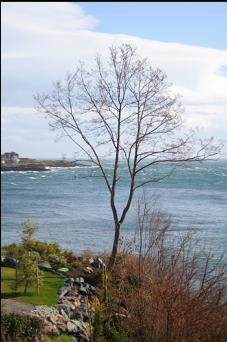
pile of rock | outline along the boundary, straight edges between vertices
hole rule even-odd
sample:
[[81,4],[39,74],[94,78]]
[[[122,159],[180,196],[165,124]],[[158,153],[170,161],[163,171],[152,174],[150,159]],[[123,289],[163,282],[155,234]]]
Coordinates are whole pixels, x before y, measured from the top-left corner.
[[92,322],[94,314],[94,310],[91,305],[92,300],[98,302],[98,300],[95,287],[85,282],[83,277],[79,277],[77,278],[66,278],[64,281],[64,285],[58,290],[58,304],[52,307],[41,305],[32,310],[32,314],[41,318],[42,319],[44,328],[43,333],[52,336],[58,336],[63,333],[72,335],[76,342],[88,342],[92,334]]

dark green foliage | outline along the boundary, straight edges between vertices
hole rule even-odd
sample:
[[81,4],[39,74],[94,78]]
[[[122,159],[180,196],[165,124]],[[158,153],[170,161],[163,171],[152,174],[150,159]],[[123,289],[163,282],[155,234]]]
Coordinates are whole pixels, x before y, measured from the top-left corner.
[[94,330],[93,335],[93,342],[104,342],[106,341],[104,337],[104,316],[102,311],[101,310],[97,310],[95,314],[95,316],[93,326]]
[[96,309],[95,317],[93,325],[94,329],[93,336],[93,342],[133,342],[133,340],[129,335],[125,328],[121,326],[120,322],[110,322],[106,321],[104,313],[104,311]]
[[1,337],[2,341],[19,342],[35,342],[36,337],[40,337],[41,327],[42,329],[42,324],[41,320],[36,317],[34,317],[12,313],[3,313],[1,316],[1,325],[2,323]]
[[107,342],[133,342],[133,339],[130,337],[129,336],[128,332],[119,324],[112,325],[108,323],[106,323],[103,328],[104,332],[105,340]]

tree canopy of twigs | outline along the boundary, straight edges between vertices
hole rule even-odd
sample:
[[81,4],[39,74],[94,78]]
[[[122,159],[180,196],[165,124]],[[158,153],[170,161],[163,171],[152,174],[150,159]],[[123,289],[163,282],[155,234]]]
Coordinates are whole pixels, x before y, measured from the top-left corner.
[[[119,46],[111,46],[109,58],[106,62],[99,55],[95,60],[95,67],[87,71],[82,62],[74,73],[68,74],[63,82],[58,81],[54,83],[53,91],[50,95],[40,94],[34,97],[38,104],[37,109],[50,119],[50,125],[55,129],[59,129],[73,141],[83,155],[99,168],[110,195],[110,204],[113,215],[115,230],[112,252],[109,267],[113,269],[116,258],[121,228],[132,202],[133,196],[137,189],[151,182],[158,181],[161,177],[153,176],[150,172],[150,177],[142,181],[138,176],[142,171],[158,164],[169,163],[176,165],[183,162],[200,161],[215,156],[219,151],[219,147],[213,145],[212,138],[205,140],[196,139],[194,131],[185,132],[181,117],[182,107],[178,96],[172,93],[165,74],[158,68],[153,68],[148,60],[139,58],[134,47],[126,43]],[[126,161],[129,180],[128,197],[122,209],[117,211],[116,196],[118,188],[120,161]],[[108,156],[112,156],[113,172],[109,176],[103,161],[103,147],[108,148]]]

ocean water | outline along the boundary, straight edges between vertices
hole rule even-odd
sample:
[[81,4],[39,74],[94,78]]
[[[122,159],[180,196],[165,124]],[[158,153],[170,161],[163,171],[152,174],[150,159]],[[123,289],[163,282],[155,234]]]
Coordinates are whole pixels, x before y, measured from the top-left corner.
[[[11,243],[19,240],[23,222],[30,220],[39,226],[38,238],[51,242],[58,242],[63,248],[72,249],[76,254],[88,248],[98,252],[110,250],[113,237],[113,220],[109,202],[109,194],[97,167],[86,166],[74,168],[53,168],[47,172],[2,172],[1,178],[2,188],[1,196],[2,202],[2,244]],[[191,163],[185,166],[178,167],[171,176],[159,182],[147,184],[145,188],[148,201],[154,196],[159,196],[159,207],[170,215],[172,223],[170,233],[173,237],[189,230],[200,236],[200,241],[211,247],[214,252],[225,252],[227,248],[227,159],[218,161],[207,161],[203,163]],[[141,191],[137,191],[133,203],[122,229],[122,234],[126,236],[133,236],[136,224],[137,201],[141,195]],[[118,210],[122,209],[128,193],[128,178],[126,170],[126,165],[122,163],[119,174],[120,177],[117,196]],[[150,170],[144,170],[139,179],[145,181],[152,175],[164,175],[169,173],[170,165],[163,165]],[[111,178],[112,170],[111,162],[106,161],[105,166],[107,173]]]

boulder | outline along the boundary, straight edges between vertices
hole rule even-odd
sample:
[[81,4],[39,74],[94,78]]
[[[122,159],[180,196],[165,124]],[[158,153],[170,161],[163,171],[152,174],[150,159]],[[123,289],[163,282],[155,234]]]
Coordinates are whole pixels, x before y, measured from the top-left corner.
[[59,268],[57,271],[65,273],[69,271],[69,269],[65,267],[61,267],[63,268]]
[[44,321],[43,322],[43,331],[42,331],[44,335],[60,336],[58,335],[60,335],[60,331],[59,330],[56,326],[57,325],[53,324],[50,322],[46,320]]
[[94,273],[93,269],[89,267],[86,267],[84,270],[85,273],[90,274]]
[[65,296],[71,289],[71,287],[69,286],[65,286],[67,285],[63,286],[58,290],[58,297],[61,298]]
[[79,330],[77,325],[75,325],[72,321],[68,321],[66,327],[67,325],[67,331],[70,333],[78,333]]
[[89,260],[91,265],[95,268],[102,268],[106,267],[105,263],[99,258],[93,258],[95,259],[91,259]]
[[92,292],[90,293],[95,295],[96,293],[96,288],[94,286],[90,286],[89,289],[89,291]]
[[88,295],[88,291],[86,287],[84,285],[80,285],[79,290],[78,288],[78,293],[84,296],[87,296]]
[[67,315],[67,313],[62,309],[60,309],[60,312],[61,316],[66,320],[64,321],[69,321],[70,320],[69,315],[71,314]]
[[72,287],[74,283],[74,278],[67,278],[64,280],[64,284],[66,285],[70,285]]
[[55,309],[56,307],[58,311],[62,314],[61,312],[64,311],[65,314],[66,312],[67,316],[70,316],[72,310],[72,306],[71,306],[68,304],[56,304],[55,307]]
[[50,271],[52,269],[50,265],[45,263],[42,263],[38,264],[39,269],[46,271]]
[[84,278],[82,277],[78,277],[76,278],[75,278],[74,282],[79,285],[84,283]]
[[76,319],[70,321],[77,326],[79,332],[84,332],[86,328],[86,324],[81,320],[74,320]]

